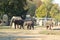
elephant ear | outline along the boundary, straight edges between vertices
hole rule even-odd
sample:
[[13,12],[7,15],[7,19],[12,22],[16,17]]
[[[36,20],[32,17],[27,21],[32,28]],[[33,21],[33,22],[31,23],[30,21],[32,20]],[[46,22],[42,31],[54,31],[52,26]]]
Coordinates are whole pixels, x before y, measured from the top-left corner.
[[12,17],[10,21],[10,25],[11,27],[14,20],[14,17]]

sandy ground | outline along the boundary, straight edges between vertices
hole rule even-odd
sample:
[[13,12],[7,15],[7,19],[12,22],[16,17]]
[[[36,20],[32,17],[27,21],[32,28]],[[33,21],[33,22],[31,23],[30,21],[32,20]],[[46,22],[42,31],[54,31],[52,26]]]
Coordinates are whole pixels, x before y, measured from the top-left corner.
[[[46,28],[36,27],[38,28],[33,29],[35,30],[30,30],[24,29],[26,30],[22,29],[0,29],[0,40],[60,40],[60,35],[51,35],[39,34],[40,31],[46,30]],[[60,28],[60,27],[55,27],[52,29],[59,28]],[[60,30],[56,30],[59,31],[60,31]]]

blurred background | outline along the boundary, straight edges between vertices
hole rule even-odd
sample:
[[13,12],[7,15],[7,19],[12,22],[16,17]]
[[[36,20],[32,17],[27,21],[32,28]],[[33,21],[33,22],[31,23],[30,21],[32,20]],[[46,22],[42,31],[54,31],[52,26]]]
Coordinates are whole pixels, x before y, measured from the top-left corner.
[[48,0],[50,1],[46,0],[0,0],[0,25],[10,25],[10,21],[13,16],[21,16],[24,20],[26,17],[26,15],[30,15],[32,17],[36,19],[36,24],[41,26],[45,25],[45,21],[50,20],[51,20],[55,23],[53,24],[57,26],[60,25],[60,0]]

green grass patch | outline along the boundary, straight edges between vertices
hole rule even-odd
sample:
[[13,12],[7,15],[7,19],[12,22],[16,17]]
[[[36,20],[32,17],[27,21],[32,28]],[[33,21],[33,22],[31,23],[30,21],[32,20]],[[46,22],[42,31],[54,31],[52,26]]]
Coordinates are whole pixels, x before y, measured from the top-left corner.
[[10,27],[8,26],[0,26],[0,29],[10,29]]

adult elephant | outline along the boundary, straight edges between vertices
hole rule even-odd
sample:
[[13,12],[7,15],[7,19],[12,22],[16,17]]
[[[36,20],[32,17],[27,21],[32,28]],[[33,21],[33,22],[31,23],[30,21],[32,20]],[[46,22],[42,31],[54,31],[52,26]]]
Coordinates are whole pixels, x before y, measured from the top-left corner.
[[33,18],[26,18],[24,22],[24,25],[28,26],[27,27],[27,29],[34,29],[34,22]]
[[[13,22],[14,23],[14,27],[16,30],[17,27],[21,29],[22,27],[24,29],[23,23],[24,25],[24,20],[20,17],[13,16],[10,23],[11,26]],[[19,26],[20,24],[20,28]]]
[[50,20],[46,22],[46,29],[50,29],[50,31],[53,26],[53,22]]

